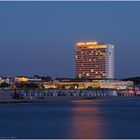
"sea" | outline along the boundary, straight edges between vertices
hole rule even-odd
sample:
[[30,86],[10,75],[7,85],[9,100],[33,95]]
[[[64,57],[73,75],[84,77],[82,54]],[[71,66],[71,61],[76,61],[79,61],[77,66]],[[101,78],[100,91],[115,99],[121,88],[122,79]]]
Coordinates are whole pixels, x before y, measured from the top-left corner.
[[65,101],[34,103],[20,103],[4,104],[0,104],[0,138],[3,139],[46,139],[129,139],[140,138],[140,98],[115,98],[117,99],[85,100],[81,100]]

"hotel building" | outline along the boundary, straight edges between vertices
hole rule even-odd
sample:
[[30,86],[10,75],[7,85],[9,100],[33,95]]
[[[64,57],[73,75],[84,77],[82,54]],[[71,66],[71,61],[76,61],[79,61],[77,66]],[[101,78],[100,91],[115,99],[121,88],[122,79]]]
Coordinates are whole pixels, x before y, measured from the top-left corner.
[[79,78],[97,79],[105,79],[105,78],[109,79],[113,79],[114,77],[114,45],[107,44],[94,42],[78,42],[76,45],[76,77]]

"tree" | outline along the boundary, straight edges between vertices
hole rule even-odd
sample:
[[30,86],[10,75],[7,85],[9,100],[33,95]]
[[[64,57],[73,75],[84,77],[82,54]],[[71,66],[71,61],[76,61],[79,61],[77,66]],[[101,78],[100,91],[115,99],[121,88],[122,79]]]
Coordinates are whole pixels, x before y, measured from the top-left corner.
[[88,90],[92,90],[95,89],[91,86],[88,86],[87,89]]
[[0,84],[0,87],[3,88],[10,87],[10,84],[9,84],[5,82],[4,82]]

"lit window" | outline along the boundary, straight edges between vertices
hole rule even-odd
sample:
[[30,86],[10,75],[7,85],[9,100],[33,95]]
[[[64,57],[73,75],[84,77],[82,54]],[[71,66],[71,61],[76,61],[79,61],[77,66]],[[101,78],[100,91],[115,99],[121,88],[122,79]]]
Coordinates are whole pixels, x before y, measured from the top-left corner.
[[79,74],[79,78],[81,78],[81,74]]

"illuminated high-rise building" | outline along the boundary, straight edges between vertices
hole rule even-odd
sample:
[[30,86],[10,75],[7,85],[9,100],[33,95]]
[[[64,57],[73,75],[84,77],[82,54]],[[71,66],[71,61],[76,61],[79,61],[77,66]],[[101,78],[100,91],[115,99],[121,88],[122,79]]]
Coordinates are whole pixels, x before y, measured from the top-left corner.
[[113,79],[114,77],[114,45],[107,44],[94,42],[78,42],[76,45],[76,77],[79,78],[97,79],[105,79],[103,78]]

